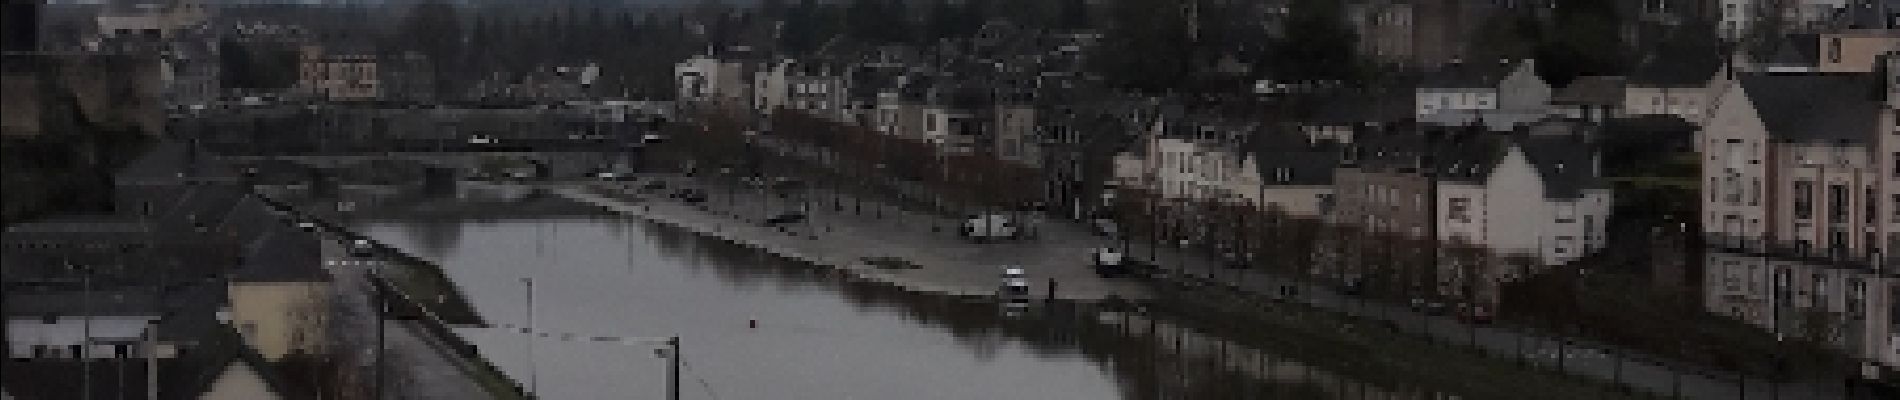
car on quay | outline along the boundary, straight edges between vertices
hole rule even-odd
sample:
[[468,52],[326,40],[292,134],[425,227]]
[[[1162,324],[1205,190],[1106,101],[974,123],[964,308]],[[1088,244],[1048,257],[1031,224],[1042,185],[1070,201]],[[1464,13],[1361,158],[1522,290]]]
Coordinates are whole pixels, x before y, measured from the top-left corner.
[[1118,250],[1110,248],[1097,248],[1091,250],[1090,255],[1091,266],[1098,276],[1105,277],[1117,277],[1126,275],[1132,272],[1130,263],[1125,254]]

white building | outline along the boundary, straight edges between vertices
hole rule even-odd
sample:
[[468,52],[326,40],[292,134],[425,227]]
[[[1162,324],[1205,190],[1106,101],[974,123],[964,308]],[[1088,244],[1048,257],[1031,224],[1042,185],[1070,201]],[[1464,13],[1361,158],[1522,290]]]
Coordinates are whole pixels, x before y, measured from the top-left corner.
[[1414,101],[1416,118],[1422,125],[1457,126],[1481,123],[1494,131],[1507,131],[1540,119],[1549,114],[1549,103],[1552,97],[1552,88],[1535,74],[1535,60],[1503,61],[1494,63],[1476,62],[1455,64],[1431,76],[1416,89]]
[[1613,201],[1611,190],[1599,181],[1598,159],[1589,142],[1587,128],[1568,122],[1546,122],[1488,145],[1475,143],[1448,150],[1459,153],[1443,164],[1437,191],[1437,229],[1439,241],[1475,245],[1503,255],[1532,257],[1545,265],[1559,265],[1573,261],[1606,246],[1606,229]]
[[180,32],[201,25],[208,20],[211,9],[201,0],[135,0],[114,2],[94,18],[100,36],[110,38],[131,38],[170,39]]
[[675,65],[674,74],[678,92],[677,99],[682,105],[713,106],[734,109],[755,109],[754,86],[756,77],[753,70],[760,63],[747,57],[746,52],[741,51],[718,55],[696,55]]

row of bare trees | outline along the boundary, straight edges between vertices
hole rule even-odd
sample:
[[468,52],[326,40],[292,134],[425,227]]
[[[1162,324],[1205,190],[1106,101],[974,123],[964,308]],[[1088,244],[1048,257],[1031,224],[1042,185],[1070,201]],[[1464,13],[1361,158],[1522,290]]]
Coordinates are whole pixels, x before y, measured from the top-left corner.
[[958,154],[944,151],[934,144],[913,138],[881,133],[865,127],[837,122],[790,110],[780,110],[770,116],[773,137],[814,148],[836,162],[831,167],[850,171],[855,175],[880,180],[894,179],[918,183],[948,202],[972,206],[1016,209],[1041,199],[1043,178],[1040,171],[1030,166],[1003,160],[985,152]]
[[1168,198],[1148,189],[1123,187],[1116,192],[1115,215],[1127,238],[1214,256],[1234,268],[1262,268],[1284,274],[1354,286],[1368,296],[1394,298],[1437,298],[1497,308],[1501,284],[1519,279],[1535,267],[1535,260],[1520,256],[1501,254],[1471,244],[1369,230],[1355,224],[1330,222],[1317,217],[1292,214],[1283,209],[1235,199],[1219,200]]

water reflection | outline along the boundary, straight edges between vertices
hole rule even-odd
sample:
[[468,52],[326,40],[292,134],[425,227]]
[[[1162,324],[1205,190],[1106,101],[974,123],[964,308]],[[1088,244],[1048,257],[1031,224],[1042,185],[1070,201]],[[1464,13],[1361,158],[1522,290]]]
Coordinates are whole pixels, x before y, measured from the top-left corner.
[[[587,335],[683,336],[689,373],[688,398],[761,399],[794,398],[1021,398],[1052,399],[1247,398],[1269,393],[1274,398],[1336,398],[1375,395],[1385,398],[1421,398],[1370,388],[1360,380],[1314,372],[1271,354],[1170,348],[1158,337],[1169,335],[1164,322],[1157,336],[1098,321],[1097,309],[1064,303],[1038,303],[1022,318],[1003,318],[997,304],[981,300],[912,294],[886,285],[855,280],[829,270],[782,260],[742,247],[644,223],[597,219],[464,222],[437,258],[483,316],[503,328],[528,326],[527,289],[520,278],[533,278],[534,324],[539,330]],[[545,399],[590,399],[662,392],[665,367],[647,348],[545,340],[533,342],[509,329],[463,330],[499,368],[521,381],[534,381]],[[403,248],[425,247],[416,223],[379,222],[366,226],[368,234]],[[1297,379],[1274,378],[1274,371],[1303,371]],[[1173,335],[1192,335],[1191,331],[1175,328]],[[700,378],[712,389],[693,387]]]

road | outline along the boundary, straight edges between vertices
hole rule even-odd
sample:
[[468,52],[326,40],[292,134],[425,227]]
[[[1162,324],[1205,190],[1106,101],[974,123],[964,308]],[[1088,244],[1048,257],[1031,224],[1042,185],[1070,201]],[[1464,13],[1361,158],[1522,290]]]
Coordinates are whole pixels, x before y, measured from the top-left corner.
[[[414,399],[479,399],[492,397],[463,373],[449,351],[424,333],[413,321],[388,320],[383,326],[384,332],[387,398]],[[340,321],[347,349],[361,349],[360,359],[365,363],[374,363],[377,347],[373,289],[367,280],[367,271],[382,264],[383,260],[351,257],[336,236],[325,234],[324,265],[332,277],[336,290],[333,304],[344,308],[343,315],[358,316]]]

